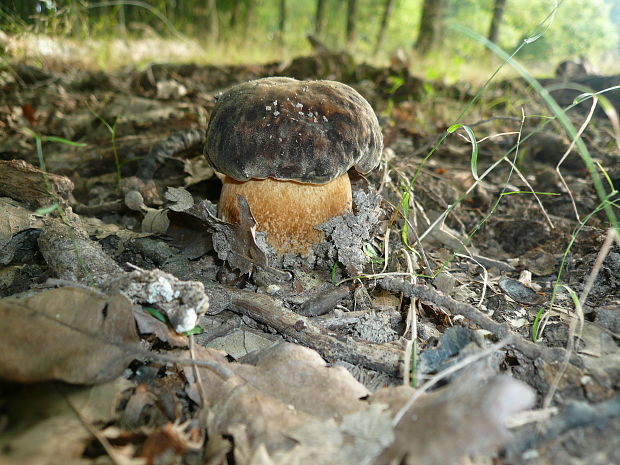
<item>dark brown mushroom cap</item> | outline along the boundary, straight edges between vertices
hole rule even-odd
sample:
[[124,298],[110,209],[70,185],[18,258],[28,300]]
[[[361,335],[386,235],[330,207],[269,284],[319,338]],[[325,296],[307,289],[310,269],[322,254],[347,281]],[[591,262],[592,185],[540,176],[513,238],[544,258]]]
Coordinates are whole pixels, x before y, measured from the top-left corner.
[[362,173],[367,173],[376,167],[379,162],[383,145],[381,132],[377,118],[369,103],[356,91],[347,85],[333,81],[298,81],[294,79],[277,77],[251,81],[233,87],[220,97],[212,113],[207,133],[206,156],[215,169],[239,181],[270,178],[320,184],[325,183],[346,172],[353,166]]

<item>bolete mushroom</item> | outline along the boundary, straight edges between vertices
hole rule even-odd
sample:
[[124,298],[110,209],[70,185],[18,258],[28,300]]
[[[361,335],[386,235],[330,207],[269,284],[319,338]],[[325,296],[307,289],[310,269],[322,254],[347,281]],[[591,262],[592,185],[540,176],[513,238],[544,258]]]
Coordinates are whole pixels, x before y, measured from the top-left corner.
[[213,110],[207,131],[206,156],[215,169],[224,175],[218,210],[219,216],[224,220],[233,223],[239,222],[237,194],[246,197],[257,224],[257,230],[267,232],[267,241],[278,253],[293,252],[308,254],[313,244],[323,241],[323,234],[316,226],[351,209],[352,196],[348,170],[353,167],[363,174],[370,172],[379,162],[383,145],[381,131],[375,113],[369,104],[357,91],[342,83],[331,81],[300,81],[288,78],[276,77],[250,81],[233,87],[221,96]]

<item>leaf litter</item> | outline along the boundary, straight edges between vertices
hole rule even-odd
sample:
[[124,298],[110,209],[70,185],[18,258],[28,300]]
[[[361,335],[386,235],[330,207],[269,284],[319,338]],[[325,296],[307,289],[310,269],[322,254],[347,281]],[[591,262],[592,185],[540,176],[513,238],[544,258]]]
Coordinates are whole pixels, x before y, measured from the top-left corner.
[[[352,60],[318,56],[295,60],[289,66],[191,67],[178,74],[174,65],[155,65],[149,72],[110,76],[106,87],[113,97],[96,103],[98,115],[117,123],[117,150],[124,159],[120,187],[128,209],[119,202],[108,136],[90,110],[76,104],[87,95],[75,82],[58,80],[22,123],[0,114],[9,132],[5,147],[18,158],[24,181],[2,191],[0,229],[2,340],[1,376],[13,382],[0,388],[0,461],[10,463],[93,463],[108,458],[117,463],[456,463],[465,456],[501,463],[529,463],[539,453],[540,463],[560,457],[582,464],[568,452],[582,433],[591,438],[617,431],[616,400],[618,396],[617,250],[612,248],[590,295],[584,328],[557,384],[572,317],[567,294],[559,293],[538,344],[528,342],[538,305],[546,305],[575,220],[555,197],[543,198],[543,206],[556,214],[554,230],[541,220],[539,206],[526,196],[508,195],[470,243],[468,233],[506,182],[499,168],[461,204],[456,200],[474,185],[470,175],[452,156],[466,153],[460,142],[449,138],[425,167],[404,210],[403,188],[432,144],[435,130],[422,123],[424,113],[442,130],[442,115],[420,97],[421,80],[408,75],[397,96],[382,93],[391,71],[366,65],[363,76],[342,65]],[[275,74],[335,78],[359,87],[380,113],[393,105],[388,143],[395,156],[368,180],[380,189],[354,189],[355,210],[324,225],[329,240],[308,259],[291,256],[275,260],[242,197],[240,225],[231,225],[216,219],[217,178],[199,156],[206,122],[216,92],[237,81]],[[25,140],[18,124],[39,124],[42,132],[86,135],[90,148],[43,144],[60,209],[38,214],[33,209],[50,205],[47,188],[29,174],[38,173],[32,143]],[[596,215],[569,258],[566,284],[580,289],[600,247],[604,221]],[[538,423],[528,422],[512,437],[505,425],[519,411],[530,409],[552,389],[555,409],[537,412],[549,427],[543,443],[533,439]],[[531,139],[531,157],[523,163],[537,190],[560,190],[558,181],[541,167],[553,146]],[[414,388],[401,384],[407,334],[406,308],[414,309],[418,344],[414,352]],[[565,177],[578,196],[577,208],[587,213],[596,206],[588,186],[580,182],[580,164],[567,164]],[[443,273],[433,280],[439,291],[409,282],[412,272],[440,267]],[[479,166],[490,163],[512,136],[500,143],[491,139],[480,145]],[[458,103],[447,86],[427,81],[441,96],[447,111]],[[536,277],[527,287],[512,278],[529,268]],[[253,353],[244,346],[249,334],[264,334]],[[166,316],[168,325],[152,317],[142,306],[151,306]],[[53,101],[64,120],[38,118],[49,112]],[[507,132],[492,121],[479,131]],[[409,238],[403,248],[403,215],[407,215]],[[137,96],[118,91],[124,78]],[[26,100],[35,95],[24,81],[21,91]],[[507,347],[489,352],[489,342],[497,340]],[[203,336],[182,335],[198,324]],[[45,80],[66,72],[60,69],[45,71]],[[46,279],[59,288],[41,290]],[[15,383],[54,380],[32,386]],[[16,65],[16,74],[32,72]],[[601,447],[611,460],[614,451]],[[442,214],[454,202],[451,215]],[[582,444],[585,453],[597,452]]]

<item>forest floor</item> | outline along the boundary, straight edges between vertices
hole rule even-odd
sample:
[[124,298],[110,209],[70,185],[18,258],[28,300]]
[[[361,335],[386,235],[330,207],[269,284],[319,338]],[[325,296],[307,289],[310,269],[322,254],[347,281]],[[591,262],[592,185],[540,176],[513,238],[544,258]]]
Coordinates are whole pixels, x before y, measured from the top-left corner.
[[[620,249],[605,208],[617,211],[617,195],[600,201],[590,171],[538,93],[519,79],[493,83],[476,99],[477,88],[465,82],[449,85],[415,78],[403,63],[385,69],[357,63],[344,53],[304,56],[286,63],[227,66],[153,65],[144,70],[94,71],[70,61],[49,62],[43,67],[15,61],[0,69],[0,350],[0,403],[0,464],[213,464],[364,463],[455,464],[620,464]],[[385,148],[381,165],[365,178],[353,175],[354,211],[337,220],[312,258],[266,258],[264,236],[253,231],[250,218],[234,226],[214,219],[221,183],[203,156],[205,130],[218,93],[239,82],[273,75],[336,80],[352,85],[373,105],[382,125]],[[605,190],[620,186],[619,92],[615,90],[595,109],[590,98],[566,111],[569,119],[579,130]],[[597,91],[620,84],[619,76],[581,76],[574,80]],[[559,90],[552,94],[565,108],[581,91]],[[468,126],[446,131],[456,121]],[[471,135],[478,139],[474,156]]]

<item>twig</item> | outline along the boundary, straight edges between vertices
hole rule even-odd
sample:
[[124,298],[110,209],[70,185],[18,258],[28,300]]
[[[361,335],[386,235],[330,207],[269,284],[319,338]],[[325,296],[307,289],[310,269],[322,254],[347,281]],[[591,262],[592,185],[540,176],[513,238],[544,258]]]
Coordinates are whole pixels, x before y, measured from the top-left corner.
[[[206,393],[202,379],[198,370],[198,366],[193,365],[192,369],[198,388],[200,398],[201,402],[201,407],[206,407]],[[190,357],[192,360],[196,360],[195,349],[195,342],[194,335],[190,333],[189,338],[189,347]]]
[[361,343],[351,337],[344,337],[323,329],[310,319],[285,308],[270,296],[231,288],[226,290],[231,297],[230,309],[235,312],[249,317],[258,322],[274,329],[287,339],[311,348],[317,351],[327,360],[342,360],[393,375],[398,375],[402,372],[403,360],[403,350],[394,344],[376,344],[368,342]]
[[461,315],[482,328],[488,330],[500,339],[513,338],[510,344],[531,359],[541,358],[548,362],[557,362],[563,349],[553,349],[541,346],[525,340],[512,331],[507,324],[498,323],[469,304],[459,302],[428,287],[419,285],[412,285],[400,279],[387,277],[379,281],[379,285],[387,290],[403,292],[407,297],[418,297],[424,301],[432,303],[448,310],[455,314]]
[[620,394],[616,394],[615,396],[608,400],[593,405],[586,402],[575,402],[568,405],[557,415],[553,417],[546,425],[545,431],[542,435],[536,428],[531,428],[524,432],[518,435],[507,449],[507,462],[512,462],[511,458],[519,457],[527,450],[534,449],[541,444],[547,444],[559,436],[566,432],[579,427],[586,427],[592,425],[604,425],[609,419],[620,416]]

